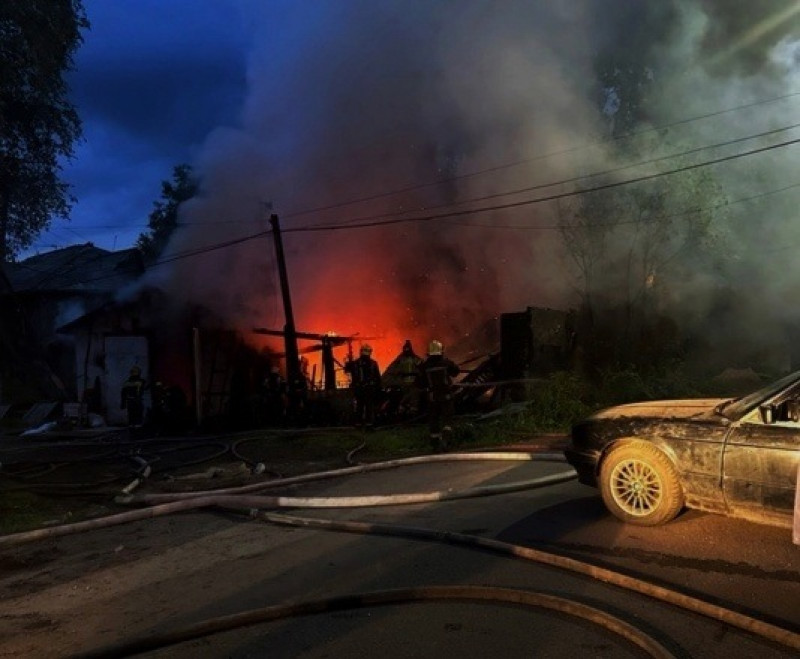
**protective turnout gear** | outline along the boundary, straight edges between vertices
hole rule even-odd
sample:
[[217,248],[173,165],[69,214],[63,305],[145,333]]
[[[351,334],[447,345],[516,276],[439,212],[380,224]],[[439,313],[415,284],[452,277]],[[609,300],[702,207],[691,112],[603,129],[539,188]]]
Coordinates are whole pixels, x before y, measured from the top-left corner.
[[277,366],[272,366],[269,373],[265,379],[263,385],[263,395],[265,404],[264,411],[266,415],[265,421],[274,424],[282,424],[285,420],[288,408],[288,390],[287,383],[281,375],[280,370]]
[[374,424],[376,408],[381,387],[381,375],[377,362],[370,357],[372,349],[368,344],[361,347],[361,355],[358,359],[347,362],[344,367],[345,372],[351,376],[351,383],[356,405],[356,424],[371,428]]
[[454,414],[454,407],[452,397],[453,378],[460,373],[459,366],[442,355],[442,344],[438,341],[432,341],[429,348],[429,354],[425,361],[420,365],[420,376],[418,380],[418,386],[426,391],[427,399],[427,408],[430,437],[432,448],[437,451],[447,450],[447,433],[451,432],[451,421]]
[[401,353],[391,362],[382,376],[383,384],[388,393],[387,413],[393,416],[397,415],[401,416],[412,413],[419,409],[419,391],[416,385],[420,366],[422,359],[415,354],[410,340],[406,340],[403,345]]
[[399,355],[390,363],[383,375],[384,383],[385,386],[413,386],[416,382],[419,366],[423,360],[414,353],[411,342],[406,340]]
[[139,426],[143,424],[144,410],[144,405],[143,396],[146,386],[146,382],[141,376],[141,369],[137,366],[133,366],[130,370],[130,377],[122,384],[121,395],[120,408],[127,410],[128,420],[129,425],[134,426]]

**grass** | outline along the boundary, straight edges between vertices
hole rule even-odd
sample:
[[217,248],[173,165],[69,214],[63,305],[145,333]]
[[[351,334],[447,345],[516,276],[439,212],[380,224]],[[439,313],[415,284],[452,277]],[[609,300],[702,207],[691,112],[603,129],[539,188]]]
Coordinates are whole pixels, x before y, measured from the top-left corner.
[[[460,415],[455,418],[449,444],[451,451],[465,451],[517,444],[546,433],[567,434],[572,425],[600,408],[631,401],[661,398],[689,398],[720,394],[719,384],[687,376],[679,367],[666,372],[644,375],[633,370],[620,369],[601,373],[591,381],[572,372],[559,372],[529,388],[524,399],[489,414]],[[375,462],[427,454],[432,452],[424,419],[418,419],[416,423],[379,427],[370,432],[349,428],[314,428],[298,430],[256,430],[232,436],[241,457],[251,464],[262,461],[270,473],[288,476],[349,466],[356,462]],[[45,524],[79,520],[108,512],[108,508],[79,495],[46,496],[29,492],[14,491],[0,494],[0,533],[7,534],[39,527]],[[209,464],[195,464],[175,471],[193,473],[205,471]],[[221,487],[223,483],[198,479],[192,487]],[[239,460],[229,453],[215,460],[215,464],[235,463]],[[156,484],[159,477],[154,474],[150,482]],[[246,469],[238,475],[248,478]],[[110,504],[113,494],[105,498]]]
[[38,528],[53,522],[62,522],[68,515],[70,506],[65,502],[23,491],[0,493],[0,534],[8,534]]

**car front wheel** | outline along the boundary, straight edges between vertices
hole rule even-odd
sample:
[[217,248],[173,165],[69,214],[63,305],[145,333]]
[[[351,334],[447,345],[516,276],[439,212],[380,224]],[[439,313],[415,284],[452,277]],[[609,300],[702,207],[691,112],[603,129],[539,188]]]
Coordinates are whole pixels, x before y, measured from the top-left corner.
[[680,512],[684,503],[683,492],[677,472],[669,459],[657,448],[649,443],[639,441],[624,444],[612,449],[601,463],[600,474],[600,489],[606,507],[617,517],[625,522],[642,525],[656,525],[668,522]]

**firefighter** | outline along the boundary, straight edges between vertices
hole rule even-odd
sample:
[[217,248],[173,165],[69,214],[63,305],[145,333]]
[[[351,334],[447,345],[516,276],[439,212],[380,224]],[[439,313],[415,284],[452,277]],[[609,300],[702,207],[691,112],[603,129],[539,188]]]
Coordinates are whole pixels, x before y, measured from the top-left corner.
[[427,401],[427,409],[430,439],[433,450],[440,452],[447,449],[447,437],[452,431],[451,424],[454,413],[452,379],[460,373],[460,368],[452,361],[444,356],[443,344],[437,340],[432,340],[429,345],[427,356],[420,366],[418,384],[425,394]]
[[128,418],[128,425],[137,427],[142,425],[144,414],[144,402],[143,397],[146,386],[146,382],[141,375],[141,367],[134,365],[129,372],[129,376],[122,386],[121,393],[121,409],[126,410]]
[[406,340],[399,355],[391,362],[383,374],[383,384],[389,392],[390,397],[389,408],[391,413],[398,414],[413,412],[418,409],[418,396],[417,379],[420,366],[423,360],[414,351],[411,341]]
[[288,404],[287,383],[280,373],[280,369],[276,366],[272,366],[269,373],[264,382],[264,392],[266,407],[268,421],[273,424],[282,424],[286,416]]
[[351,376],[351,387],[354,395],[356,407],[356,425],[370,429],[374,427],[376,406],[381,388],[381,375],[377,362],[371,357],[372,347],[365,343],[360,350],[360,355],[358,359],[350,360],[345,363],[344,370]]

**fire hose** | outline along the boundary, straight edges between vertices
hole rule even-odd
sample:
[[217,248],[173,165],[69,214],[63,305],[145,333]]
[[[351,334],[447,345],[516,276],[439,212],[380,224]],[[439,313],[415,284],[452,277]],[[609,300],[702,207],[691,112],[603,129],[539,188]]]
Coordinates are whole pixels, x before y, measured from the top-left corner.
[[[499,485],[465,489],[460,491],[440,491],[410,494],[358,497],[294,497],[249,495],[242,492],[250,486],[195,493],[160,495],[125,495],[116,497],[117,503],[132,504],[146,504],[150,507],[84,521],[33,530],[0,537],[0,549],[40,540],[55,538],[175,513],[211,507],[230,509],[295,508],[336,508],[402,505],[478,497],[537,488],[571,480],[576,477],[574,471],[570,470],[542,478]],[[321,472],[300,477],[281,479],[280,484],[306,482],[316,476],[330,478],[332,472]],[[466,454],[473,460],[477,459],[475,454]],[[262,489],[272,483],[260,484]],[[350,471],[346,469],[334,472]]]
[[[155,438],[121,441],[112,444],[102,438],[91,442],[85,440],[52,442],[0,448],[0,476],[13,484],[3,486],[4,491],[19,490],[54,493],[77,492],[84,494],[109,494],[105,489],[98,492],[90,489],[113,484],[127,478],[122,493],[130,493],[152,474],[177,467],[185,467],[210,461],[232,451],[232,447],[217,438],[192,439],[176,438]],[[74,469],[76,463],[106,469],[101,475],[90,479],[82,472],[79,481],[73,482],[62,479],[42,482],[42,477],[54,474],[57,470]],[[130,462],[135,465],[131,476]],[[114,437],[121,438],[119,432]]]
[[[301,518],[262,512],[263,508],[288,507],[344,507],[401,504],[450,500],[544,486],[573,479],[575,473],[562,473],[521,483],[454,491],[379,497],[347,497],[307,498],[246,495],[254,486],[185,495],[148,495],[125,498],[128,503],[153,503],[169,496],[169,502],[104,518],[0,537],[0,548],[173,513],[210,507],[239,511],[249,509],[251,515],[275,524],[358,533],[389,535],[454,544],[486,550],[566,570],[635,592],[724,623],[793,649],[800,651],[800,634],[709,602],[604,568],[548,552],[471,535],[420,528],[368,523]],[[481,459],[481,454],[451,454],[407,459],[343,469],[280,480],[283,485],[361,472],[394,466],[451,459]],[[231,629],[247,624],[253,624],[246,613],[195,625],[193,635],[204,629],[203,635],[216,633],[218,624],[229,624]],[[500,459],[497,455],[506,455],[511,460],[535,459],[533,454],[483,454],[489,459]],[[273,484],[256,484],[263,489]],[[109,656],[101,653],[86,656]],[[164,640],[170,644],[180,641]]]
[[74,659],[101,659],[126,656],[159,649],[172,645],[222,632],[290,617],[396,604],[426,601],[463,601],[503,603],[546,609],[591,622],[612,632],[643,650],[656,659],[671,659],[675,656],[659,642],[636,627],[604,611],[573,600],[545,593],[504,588],[466,585],[462,586],[434,586],[367,592],[354,595],[255,609],[204,621],[160,635],[142,637],[94,651],[75,655]]
[[[281,487],[370,472],[420,464],[428,464],[438,462],[479,461],[517,461],[558,462],[562,464],[565,460],[563,454],[548,453],[502,452],[488,452],[484,453],[458,453],[418,456],[360,465],[268,481],[230,488],[182,493],[149,495],[128,499],[119,499],[120,504],[142,503],[153,504],[211,495],[232,495],[250,493],[272,488]],[[575,477],[574,472],[570,469],[571,478]]]

